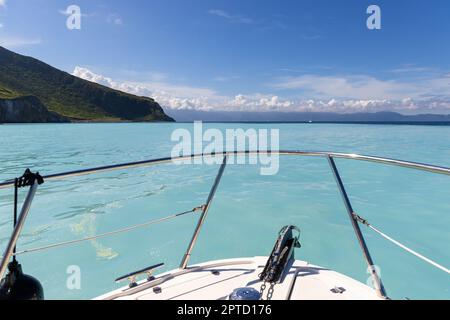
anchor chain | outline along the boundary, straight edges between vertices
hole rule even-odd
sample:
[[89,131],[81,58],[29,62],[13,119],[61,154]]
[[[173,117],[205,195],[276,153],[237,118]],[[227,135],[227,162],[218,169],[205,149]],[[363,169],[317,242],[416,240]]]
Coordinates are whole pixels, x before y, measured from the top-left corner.
[[[272,299],[274,291],[274,288],[276,284],[274,282],[270,282],[270,286],[267,293],[266,300],[268,300],[268,301]],[[264,282],[261,286],[260,290],[261,300],[265,300],[263,298],[265,289],[267,288],[267,284],[268,282]]]

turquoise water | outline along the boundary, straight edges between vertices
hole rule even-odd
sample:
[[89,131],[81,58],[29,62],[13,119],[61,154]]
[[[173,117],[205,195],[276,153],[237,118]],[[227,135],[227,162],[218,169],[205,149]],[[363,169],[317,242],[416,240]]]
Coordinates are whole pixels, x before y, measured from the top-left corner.
[[[228,166],[192,257],[192,263],[221,258],[269,254],[278,231],[286,223],[300,226],[302,248],[297,250],[296,257],[343,273],[364,282],[368,277],[365,264],[326,160],[317,158],[281,157],[279,173],[273,176],[261,176],[257,165],[232,165]],[[152,167],[112,172],[48,182],[39,188],[18,246],[18,251],[105,232],[190,209],[204,203],[219,166],[196,165],[178,166],[169,164]],[[191,124],[63,124],[59,125],[0,125],[0,181],[18,176],[28,167],[46,174],[106,164],[169,156],[174,143],[169,140],[175,128],[193,129]],[[449,267],[450,219],[450,177],[406,169],[347,160],[336,160],[355,210],[383,231],[423,254]],[[196,223],[196,215],[188,216],[129,233],[68,247],[27,254],[19,257],[25,272],[41,279],[48,299],[88,299],[118,287],[113,281],[117,276],[160,262],[165,262],[167,271],[178,266]],[[276,128],[280,130],[281,149],[320,150],[367,154],[450,166],[450,127],[427,126],[301,124],[204,124],[205,128]],[[434,268],[397,248],[363,227],[363,231],[376,264],[380,267],[382,278],[389,296],[399,299],[450,299],[450,276]],[[3,252],[12,227],[12,189],[0,190],[0,248]],[[67,267],[78,265],[81,271],[81,289],[67,289]]]

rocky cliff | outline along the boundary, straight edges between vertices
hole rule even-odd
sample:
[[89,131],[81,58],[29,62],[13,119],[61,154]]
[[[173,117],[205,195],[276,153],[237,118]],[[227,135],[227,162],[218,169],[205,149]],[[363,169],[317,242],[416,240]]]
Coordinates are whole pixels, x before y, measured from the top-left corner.
[[70,121],[66,118],[48,110],[37,97],[31,96],[25,96],[11,99],[0,99],[0,123],[25,123],[66,122]]

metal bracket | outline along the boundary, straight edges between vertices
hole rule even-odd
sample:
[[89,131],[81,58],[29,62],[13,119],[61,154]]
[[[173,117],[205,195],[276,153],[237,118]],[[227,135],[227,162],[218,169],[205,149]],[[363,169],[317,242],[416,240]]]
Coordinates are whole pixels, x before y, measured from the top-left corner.
[[367,220],[355,213],[352,214],[354,219],[358,222],[363,224],[367,226],[370,226],[370,224]]
[[115,282],[120,282],[126,279],[130,280],[129,287],[132,288],[137,286],[136,280],[137,276],[141,275],[142,274],[147,274],[147,281],[152,281],[155,279],[152,275],[153,271],[165,265],[163,264],[165,263],[161,263],[154,265],[122,276],[115,279]]
[[44,179],[43,178],[39,173],[40,172],[32,173],[30,169],[26,169],[23,175],[15,180],[15,187],[20,188],[28,186],[32,186],[36,181],[38,185],[40,185],[44,183]]

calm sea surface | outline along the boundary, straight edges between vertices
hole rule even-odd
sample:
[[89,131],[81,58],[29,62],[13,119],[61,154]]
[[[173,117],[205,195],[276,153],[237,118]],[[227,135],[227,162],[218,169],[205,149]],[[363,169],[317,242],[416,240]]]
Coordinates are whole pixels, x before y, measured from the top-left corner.
[[[368,276],[362,255],[326,160],[321,158],[281,157],[279,173],[273,176],[260,176],[258,165],[232,165],[228,166],[192,257],[192,263],[216,259],[270,254],[278,230],[287,223],[300,226],[302,248],[296,251],[296,258],[336,270],[366,283]],[[18,245],[18,251],[94,235],[191,209],[204,203],[217,171],[218,165],[191,165],[179,166],[168,164],[151,167],[112,172],[48,182],[39,188]],[[174,129],[181,128],[192,130],[192,124],[57,124],[51,125],[0,125],[0,181],[21,175],[27,167],[47,174],[95,166],[169,156],[174,143],[169,140]],[[177,219],[128,233],[71,246],[21,255],[19,259],[25,272],[41,279],[47,299],[88,299],[118,287],[113,281],[118,276],[163,261],[167,271],[178,266],[196,223],[197,215],[188,215]],[[448,267],[450,262],[450,177],[400,168],[340,159],[336,160],[355,210],[377,227],[410,247]],[[374,155],[428,163],[450,167],[450,126],[432,126],[313,124],[204,124],[205,128],[279,129],[281,149],[333,151]],[[375,263],[379,266],[388,295],[394,298],[450,299],[450,276],[403,251],[362,226]],[[0,190],[0,248],[3,252],[12,229],[13,189]],[[78,266],[81,271],[81,289],[71,289],[67,287],[68,266]]]

